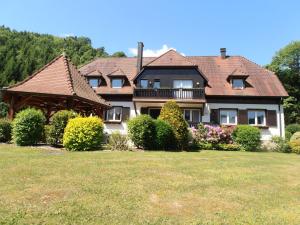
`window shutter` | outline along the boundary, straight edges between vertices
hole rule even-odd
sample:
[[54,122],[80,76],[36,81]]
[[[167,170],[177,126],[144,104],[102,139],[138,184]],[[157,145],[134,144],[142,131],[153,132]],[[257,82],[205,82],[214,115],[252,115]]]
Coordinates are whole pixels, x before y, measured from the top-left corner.
[[238,124],[248,124],[248,114],[247,110],[238,110]]
[[267,126],[270,126],[277,127],[277,115],[276,110],[267,110],[266,117],[267,122]]
[[142,107],[140,111],[142,115],[143,114],[148,114],[148,108],[146,108]]
[[122,121],[127,121],[130,117],[130,107],[123,107],[122,110]]
[[219,109],[211,109],[210,120],[211,123],[214,124],[219,124]]

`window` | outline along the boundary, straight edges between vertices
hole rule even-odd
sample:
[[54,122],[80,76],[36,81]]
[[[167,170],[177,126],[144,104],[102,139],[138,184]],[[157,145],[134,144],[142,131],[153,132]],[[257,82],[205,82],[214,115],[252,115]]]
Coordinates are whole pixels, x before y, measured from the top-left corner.
[[184,109],[184,116],[185,120],[190,122],[199,123],[201,121],[200,117],[201,113],[200,115],[200,110],[198,109]]
[[173,87],[176,88],[193,88],[193,81],[191,80],[174,80],[173,83]]
[[143,79],[141,81],[140,79],[140,84],[141,88],[148,88],[148,80],[144,79]]
[[242,79],[232,79],[232,85],[233,89],[244,89],[244,80]]
[[90,86],[94,88],[98,87],[100,82],[99,83],[99,79],[95,78],[90,78],[89,81]]
[[248,113],[248,123],[249,125],[264,126],[266,123],[265,111],[263,110],[249,110]]
[[114,107],[106,111],[106,121],[121,121],[122,117],[122,107]]
[[225,125],[236,125],[237,123],[237,111],[235,110],[220,110],[220,124]]
[[160,80],[154,80],[153,88],[157,89],[160,88]]
[[123,79],[118,78],[114,78],[113,80],[112,78],[112,88],[122,88],[123,84]]

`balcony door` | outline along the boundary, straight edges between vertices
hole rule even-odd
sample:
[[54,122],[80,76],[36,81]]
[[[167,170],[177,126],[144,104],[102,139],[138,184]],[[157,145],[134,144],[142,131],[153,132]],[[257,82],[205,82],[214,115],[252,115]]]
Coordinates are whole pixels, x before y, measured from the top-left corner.
[[175,98],[184,98],[188,99],[193,98],[193,92],[185,89],[188,89],[193,88],[193,81],[191,80],[174,80],[173,83],[173,88],[178,89],[180,89],[175,91]]

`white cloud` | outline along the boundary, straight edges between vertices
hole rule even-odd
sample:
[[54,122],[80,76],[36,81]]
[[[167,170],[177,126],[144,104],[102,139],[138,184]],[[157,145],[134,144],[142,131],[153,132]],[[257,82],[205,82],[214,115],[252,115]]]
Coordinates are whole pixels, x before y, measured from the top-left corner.
[[[172,47],[170,47],[165,44],[159,49],[144,49],[143,52],[143,56],[146,57],[157,57],[163,54],[171,49],[175,50],[176,52],[176,49]],[[129,48],[129,53],[134,56],[137,56],[137,48]],[[182,54],[184,56],[186,55],[182,53],[179,54]]]

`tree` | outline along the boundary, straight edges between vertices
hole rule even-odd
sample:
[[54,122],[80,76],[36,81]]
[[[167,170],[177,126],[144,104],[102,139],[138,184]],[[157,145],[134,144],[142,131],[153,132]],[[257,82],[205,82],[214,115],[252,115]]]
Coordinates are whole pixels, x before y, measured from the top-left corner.
[[163,120],[167,122],[171,125],[174,132],[177,146],[178,149],[183,150],[187,148],[188,146],[188,137],[189,133],[188,129],[188,125],[183,116],[182,110],[180,108],[176,102],[171,100],[165,103],[162,108],[159,117],[159,119]]
[[300,122],[300,62],[300,41],[294,41],[278,51],[273,58],[271,63],[266,67],[276,73],[291,97],[284,100],[284,108],[286,112],[285,114],[286,122],[287,124]]
[[113,52],[112,57],[127,57],[125,53],[122,51],[118,51],[114,53]]
[[26,31],[22,32],[15,31],[3,26],[0,26],[0,87],[7,86],[22,80],[63,52],[65,52],[75,65],[79,66],[88,62],[97,57],[105,57],[109,56],[104,47],[96,48],[92,47],[90,38],[84,37],[68,37],[64,38],[58,37],[52,35],[35,33]]

